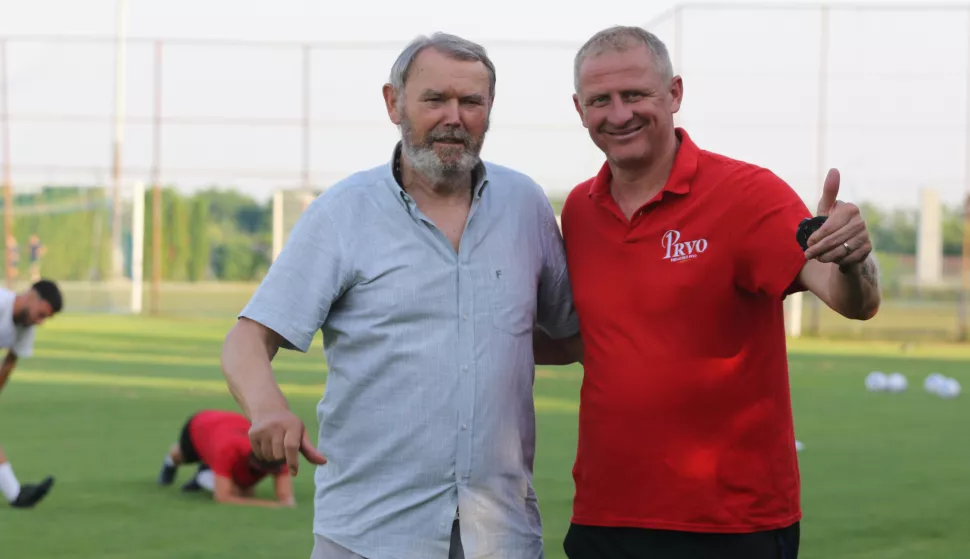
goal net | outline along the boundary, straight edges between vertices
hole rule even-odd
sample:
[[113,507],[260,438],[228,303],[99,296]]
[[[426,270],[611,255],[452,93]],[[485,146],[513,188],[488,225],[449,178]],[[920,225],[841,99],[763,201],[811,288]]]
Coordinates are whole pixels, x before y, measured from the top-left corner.
[[114,235],[115,211],[113,190],[103,187],[26,187],[18,185],[13,196],[12,210],[3,209],[0,219],[6,233],[8,215],[12,223],[5,241],[5,277],[7,287],[20,292],[41,277],[56,280],[64,293],[66,305],[74,312],[123,312],[131,309],[132,233],[132,188],[123,189],[118,211],[119,234]]

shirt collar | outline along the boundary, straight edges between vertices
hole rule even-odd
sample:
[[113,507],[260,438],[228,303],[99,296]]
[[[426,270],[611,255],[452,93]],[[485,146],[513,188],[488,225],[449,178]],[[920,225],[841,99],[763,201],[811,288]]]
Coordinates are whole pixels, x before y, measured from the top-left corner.
[[[662,190],[677,194],[685,194],[689,193],[692,180],[696,174],[700,150],[692,140],[684,129],[675,127],[675,134],[680,141],[680,145],[668,178]],[[610,196],[610,186],[612,175],[608,161],[603,165],[593,181],[589,193],[590,197]]]

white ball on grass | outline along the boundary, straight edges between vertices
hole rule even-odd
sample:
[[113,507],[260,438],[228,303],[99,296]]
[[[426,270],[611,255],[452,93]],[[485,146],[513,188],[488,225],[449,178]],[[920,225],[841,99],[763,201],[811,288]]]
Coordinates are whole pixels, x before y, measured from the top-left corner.
[[908,386],[908,382],[905,376],[898,372],[894,372],[887,377],[887,387],[890,392],[897,393],[904,392]]
[[873,371],[865,378],[865,385],[868,391],[873,392],[878,392],[886,390],[888,385],[888,378],[884,373],[877,371]]
[[935,394],[939,394],[939,393],[946,381],[946,377],[939,373],[933,373],[928,375],[924,381],[924,388],[928,393]]
[[949,399],[957,397],[961,391],[960,383],[956,379],[950,378],[946,378],[941,387],[938,393],[941,397]]

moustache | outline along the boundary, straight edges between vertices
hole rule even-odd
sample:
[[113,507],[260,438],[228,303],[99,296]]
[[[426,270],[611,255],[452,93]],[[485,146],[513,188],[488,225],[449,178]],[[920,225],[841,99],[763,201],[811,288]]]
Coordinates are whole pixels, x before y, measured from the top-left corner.
[[444,141],[449,142],[457,142],[467,146],[471,137],[467,133],[467,132],[454,130],[456,131],[438,132],[431,132],[426,138],[425,143],[430,146],[433,142],[440,142]]

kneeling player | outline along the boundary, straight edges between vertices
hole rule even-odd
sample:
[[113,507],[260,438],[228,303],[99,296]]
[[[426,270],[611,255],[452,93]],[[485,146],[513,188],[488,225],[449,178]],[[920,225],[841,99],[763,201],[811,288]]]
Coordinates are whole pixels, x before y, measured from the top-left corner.
[[[205,410],[192,415],[183,427],[178,442],[173,445],[165,459],[158,480],[159,485],[171,485],[175,479],[178,466],[185,464],[199,464],[198,470],[190,481],[183,485],[182,491],[194,491],[205,489],[211,492],[215,501],[223,503],[254,505],[273,507],[295,506],[291,478],[285,464],[268,464],[259,460],[253,453],[248,433],[251,425],[246,417],[238,413],[219,410]],[[276,501],[253,498],[255,485],[268,475],[273,475],[275,482]]]

